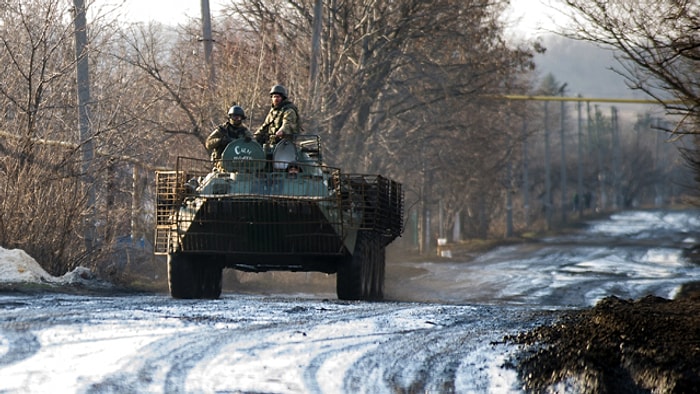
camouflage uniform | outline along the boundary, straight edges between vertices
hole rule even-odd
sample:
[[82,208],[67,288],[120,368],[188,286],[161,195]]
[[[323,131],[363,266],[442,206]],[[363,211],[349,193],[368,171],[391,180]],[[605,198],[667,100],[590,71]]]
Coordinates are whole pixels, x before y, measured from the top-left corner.
[[231,123],[231,120],[218,126],[206,139],[205,144],[206,149],[211,151],[211,156],[212,160],[218,160],[222,158],[223,151],[228,144],[234,140],[240,138],[252,139],[253,135],[248,128],[242,125],[236,126]]
[[255,133],[256,140],[261,144],[268,142],[272,144],[277,142],[276,133],[281,130],[284,137],[299,133],[301,128],[300,126],[299,113],[297,107],[290,101],[286,98],[277,106],[272,106],[263,124]]

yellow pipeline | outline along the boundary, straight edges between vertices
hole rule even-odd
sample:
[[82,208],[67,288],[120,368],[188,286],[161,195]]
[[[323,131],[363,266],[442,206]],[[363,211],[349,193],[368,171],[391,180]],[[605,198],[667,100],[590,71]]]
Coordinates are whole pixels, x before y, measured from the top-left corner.
[[[166,170],[168,168],[154,167],[140,160],[133,157],[121,155],[114,155],[97,150],[96,154],[102,156],[132,163],[141,166],[150,170]],[[57,146],[73,149],[79,149],[79,144],[70,142],[42,139],[44,138],[28,138],[31,142],[44,145]],[[18,140],[22,139],[22,137],[5,131],[0,130],[0,137],[8,138]]]
[[514,95],[494,95],[489,97],[497,99],[518,100],[549,101],[563,101],[586,102],[618,103],[629,104],[663,104],[667,105],[672,104],[684,104],[683,100],[663,100],[641,99],[602,98],[571,97],[553,96]]

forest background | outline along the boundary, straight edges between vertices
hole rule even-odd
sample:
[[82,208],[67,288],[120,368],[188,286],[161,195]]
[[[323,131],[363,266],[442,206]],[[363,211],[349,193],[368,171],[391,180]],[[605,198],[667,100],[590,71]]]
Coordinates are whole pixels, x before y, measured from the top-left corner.
[[[278,82],[286,86],[300,109],[305,131],[322,136],[325,163],[348,172],[378,173],[404,183],[406,229],[398,247],[429,253],[439,237],[454,241],[499,237],[560,226],[575,215],[634,207],[666,206],[693,198],[693,139],[677,137],[692,133],[694,124],[687,121],[690,106],[606,105],[585,99],[562,101],[580,94],[569,87],[586,82],[559,80],[555,69],[542,74],[534,60],[546,55],[546,45],[571,47],[571,42],[509,37],[503,17],[509,2],[496,0],[331,0],[231,0],[212,21],[210,41],[201,19],[193,19],[173,27],[156,22],[124,22],[119,7],[88,1],[85,25],[80,25],[80,1],[38,0],[0,4],[0,109],[0,247],[24,249],[55,276],[81,265],[118,277],[131,262],[120,259],[125,248],[150,248],[153,236],[153,171],[173,167],[177,156],[208,158],[203,142],[233,103],[244,106],[251,129],[261,124],[269,104],[268,90]],[[622,53],[619,71],[643,97],[655,100],[686,99],[694,92],[650,89]],[[540,100],[505,99],[513,95],[551,97]],[[584,35],[592,29],[578,30],[578,39],[596,41]],[[582,46],[569,60],[592,49]],[[592,51],[591,59],[599,58],[600,52]]]

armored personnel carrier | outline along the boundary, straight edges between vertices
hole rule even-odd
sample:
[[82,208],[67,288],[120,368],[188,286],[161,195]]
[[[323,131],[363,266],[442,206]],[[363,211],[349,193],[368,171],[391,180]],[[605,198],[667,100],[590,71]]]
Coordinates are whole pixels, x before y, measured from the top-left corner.
[[299,135],[277,143],[273,150],[254,141],[236,140],[227,145],[220,160],[215,161],[178,157],[175,170],[156,171],[156,231],[155,254],[167,255],[169,289],[173,298],[218,298],[222,290],[222,269],[229,268],[250,272],[280,271],[336,273],[337,298],[347,300],[382,300],[385,271],[385,247],[402,233],[403,227],[403,194],[401,184],[379,175],[359,174],[345,174],[339,169],[323,165],[320,138],[315,135]]

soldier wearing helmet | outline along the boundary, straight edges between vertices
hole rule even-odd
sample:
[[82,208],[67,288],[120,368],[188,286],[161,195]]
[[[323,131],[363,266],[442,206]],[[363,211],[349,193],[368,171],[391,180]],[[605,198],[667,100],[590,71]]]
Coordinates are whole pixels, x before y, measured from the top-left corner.
[[270,91],[271,103],[271,107],[267,115],[263,124],[259,127],[255,133],[255,137],[258,142],[262,144],[266,143],[273,145],[283,138],[290,138],[292,135],[297,134],[301,131],[300,120],[298,108],[289,100],[287,90],[283,85],[274,85]]
[[228,121],[218,126],[207,138],[205,142],[206,149],[210,151],[212,160],[217,160],[221,159],[223,151],[229,143],[238,138],[245,138],[247,142],[251,140],[253,136],[247,127],[243,125],[242,121],[246,119],[245,113],[242,107],[235,105],[228,110]]

